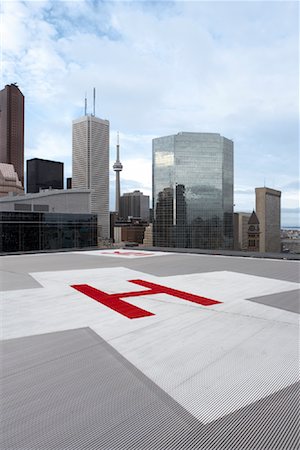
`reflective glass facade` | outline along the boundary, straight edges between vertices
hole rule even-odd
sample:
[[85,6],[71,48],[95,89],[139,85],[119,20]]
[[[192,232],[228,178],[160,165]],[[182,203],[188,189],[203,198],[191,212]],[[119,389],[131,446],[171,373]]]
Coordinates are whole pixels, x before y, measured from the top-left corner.
[[154,213],[153,234],[153,242],[155,246],[168,247],[215,249],[231,249],[233,245],[233,141],[214,133],[189,133],[184,132],[174,135],[153,139],[153,209]]
[[69,248],[76,248],[93,247],[97,245],[97,216],[90,214],[65,214],[45,213],[23,212],[0,212],[0,252],[32,251]]

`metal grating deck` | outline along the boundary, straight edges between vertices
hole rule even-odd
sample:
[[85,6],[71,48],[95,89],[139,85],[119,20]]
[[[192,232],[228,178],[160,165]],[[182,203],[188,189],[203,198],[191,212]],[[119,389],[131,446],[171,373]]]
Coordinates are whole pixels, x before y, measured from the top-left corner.
[[258,450],[267,449],[290,450],[299,448],[299,382],[209,424],[203,425],[99,336],[88,328],[71,330],[3,341],[2,388],[2,450],[96,450],[155,449]]

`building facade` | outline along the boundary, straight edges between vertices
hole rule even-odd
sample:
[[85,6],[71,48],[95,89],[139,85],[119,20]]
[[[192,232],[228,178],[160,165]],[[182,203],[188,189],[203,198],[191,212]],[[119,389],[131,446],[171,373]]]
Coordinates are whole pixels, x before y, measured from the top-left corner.
[[59,213],[8,211],[0,211],[0,232],[1,236],[0,245],[0,253],[20,252],[31,251],[40,251],[58,249],[85,248],[97,246],[97,216],[90,214],[75,214]]
[[0,197],[6,196],[10,194],[23,194],[24,192],[22,184],[18,177],[18,175],[15,170],[13,164],[0,163]]
[[24,97],[17,85],[12,84],[10,85],[6,85],[5,88],[0,91],[0,162],[13,165],[16,172],[21,183],[24,187]]
[[89,214],[91,211],[90,201],[91,191],[86,189],[56,190],[48,189],[50,190],[41,191],[37,193],[22,195],[11,195],[0,198],[0,211],[15,211],[38,212],[65,213],[78,214]]
[[154,246],[171,247],[215,249],[232,249],[233,245],[233,142],[219,134],[213,133],[200,133],[182,132],[174,135],[153,139],[153,242]]
[[54,161],[41,159],[37,158],[32,159],[27,161],[27,173],[26,171],[27,178],[26,182],[27,188],[27,193],[38,193],[42,189],[46,189],[50,188],[55,189],[63,189],[64,175],[64,166],[62,162],[58,162]]
[[248,248],[248,222],[250,218],[251,214],[252,213],[242,212],[237,212],[235,213],[234,214],[234,250],[240,251],[247,250]]
[[94,116],[89,114],[73,121],[72,138],[72,188],[85,188],[91,190],[91,213],[97,214],[98,222],[98,238],[109,238],[109,121],[100,119]]
[[281,246],[280,232],[281,224],[281,191],[276,190],[265,187],[255,188],[256,200],[256,212],[260,226],[260,233],[259,246],[260,252],[281,252]]
[[255,212],[253,211],[248,221],[248,251],[260,252],[259,251],[260,231],[259,222],[258,218]]
[[148,224],[149,223],[138,220],[131,219],[131,220],[126,222],[118,221],[115,223],[114,230],[114,243],[128,242],[140,244],[143,244],[145,230]]
[[133,191],[135,192],[129,193],[124,193],[120,199],[120,206],[119,217],[126,220],[130,217],[138,218],[145,221],[149,221],[149,205],[150,197],[144,194],[138,190]]

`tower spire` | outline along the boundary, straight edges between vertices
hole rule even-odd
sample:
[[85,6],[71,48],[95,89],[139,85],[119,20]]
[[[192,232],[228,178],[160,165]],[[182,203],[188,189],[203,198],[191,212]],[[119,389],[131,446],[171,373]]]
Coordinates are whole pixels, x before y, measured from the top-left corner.
[[123,167],[120,161],[119,150],[120,147],[119,142],[119,131],[117,134],[116,157],[116,161],[113,166],[113,169],[116,173],[116,187],[115,192],[116,190],[115,205],[115,209],[117,213],[118,214],[119,214],[120,196],[120,172],[122,171]]
[[93,115],[95,118],[95,104],[96,94],[96,90],[94,86],[93,91]]

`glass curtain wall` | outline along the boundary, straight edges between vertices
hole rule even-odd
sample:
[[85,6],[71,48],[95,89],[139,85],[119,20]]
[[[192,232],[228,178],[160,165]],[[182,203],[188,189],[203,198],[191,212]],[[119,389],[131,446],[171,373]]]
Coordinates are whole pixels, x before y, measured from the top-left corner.
[[0,252],[7,252],[32,251],[71,248],[80,248],[97,246],[97,216],[89,214],[70,214],[9,212],[0,212],[0,232],[1,236],[0,243]]
[[179,133],[175,135],[158,138],[153,140],[153,209],[154,213],[153,234],[154,245],[161,247],[200,248],[207,249],[231,249],[233,244],[233,142],[217,134],[211,133]]

